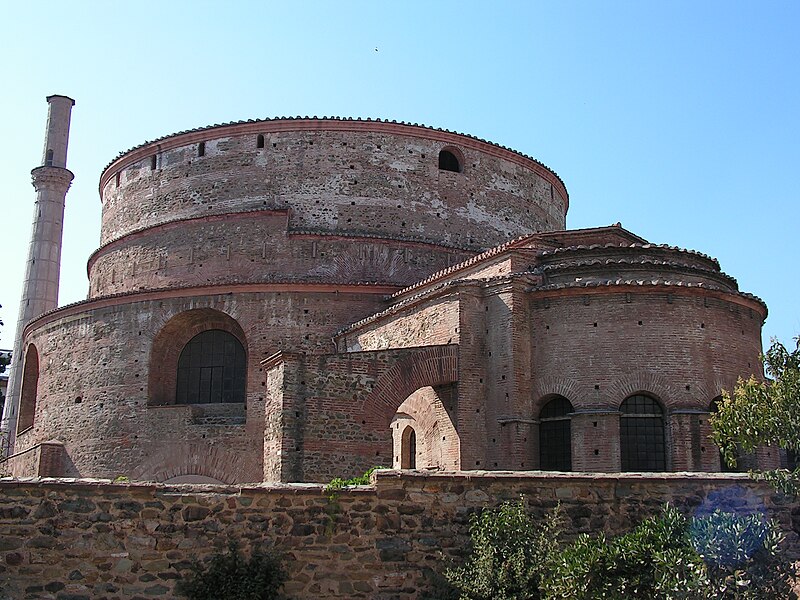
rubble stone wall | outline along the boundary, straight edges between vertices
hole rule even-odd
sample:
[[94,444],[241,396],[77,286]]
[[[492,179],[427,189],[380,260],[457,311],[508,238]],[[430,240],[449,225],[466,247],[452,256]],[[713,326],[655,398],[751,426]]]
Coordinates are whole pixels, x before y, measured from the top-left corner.
[[761,511],[776,519],[786,533],[787,552],[797,557],[800,509],[765,486],[751,482],[746,476],[725,474],[611,475],[577,475],[530,473],[434,473],[387,471],[377,474],[374,485],[341,491],[332,497],[319,485],[248,485],[238,486],[123,484],[95,481],[45,480],[4,480],[0,482],[0,598],[72,600],[129,600],[153,597],[174,598],[175,581],[186,575],[193,560],[203,560],[225,548],[229,539],[237,539],[245,552],[257,546],[275,547],[283,554],[290,576],[285,590],[292,599],[365,598],[379,600],[424,598],[433,571],[441,571],[445,559],[462,557],[468,546],[468,521],[477,510],[522,497],[532,515],[541,516],[559,504],[567,520],[568,534],[626,531],[642,519],[658,512],[666,501],[690,515],[719,508],[744,512]]

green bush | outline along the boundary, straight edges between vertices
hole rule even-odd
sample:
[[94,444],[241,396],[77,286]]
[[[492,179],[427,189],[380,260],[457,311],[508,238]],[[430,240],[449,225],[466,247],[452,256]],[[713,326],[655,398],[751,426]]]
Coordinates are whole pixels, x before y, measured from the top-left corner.
[[463,566],[446,570],[444,576],[452,587],[460,594],[460,598],[472,600],[508,600],[544,598],[541,591],[542,578],[548,571],[548,566],[558,550],[562,522],[557,510],[549,513],[541,523],[527,514],[521,501],[503,503],[499,508],[484,511],[471,517],[470,532],[472,540],[472,553]]
[[780,548],[782,535],[774,522],[765,520],[758,514],[739,516],[717,510],[709,515],[693,519],[689,527],[693,548],[702,559],[706,567],[712,593],[709,597],[730,600],[752,600],[768,598],[796,598],[789,583],[797,577],[794,564],[783,555]]
[[696,595],[707,587],[708,582],[703,561],[692,547],[686,520],[676,509],[666,507],[660,516],[648,519],[629,533],[608,539],[604,534],[593,537],[583,535],[561,551],[547,585],[548,598],[567,598],[579,600],[600,599],[653,598],[675,599],[704,598]]
[[389,467],[381,466],[373,466],[360,476],[354,477],[346,480],[338,477],[331,480],[325,487],[325,491],[330,494],[346,488],[350,486],[363,485],[369,485],[372,473],[377,470],[386,469]]
[[796,599],[789,586],[796,574],[792,564],[780,551],[781,534],[775,524],[756,514],[743,516],[717,511],[708,515],[687,519],[677,509],[666,506],[660,515],[646,520],[628,533],[616,537],[582,535],[566,546],[560,543],[561,521],[556,510],[539,523],[527,514],[521,501],[484,511],[470,520],[472,550],[463,567],[446,569],[443,575],[460,600],[520,600],[524,599],[605,600],[643,599],[652,600],[733,600]]
[[191,600],[278,600],[282,598],[281,588],[287,577],[280,558],[274,554],[257,549],[252,552],[250,558],[246,559],[241,553],[236,542],[230,541],[227,552],[214,554],[207,563],[194,563],[190,576],[178,582],[176,591]]

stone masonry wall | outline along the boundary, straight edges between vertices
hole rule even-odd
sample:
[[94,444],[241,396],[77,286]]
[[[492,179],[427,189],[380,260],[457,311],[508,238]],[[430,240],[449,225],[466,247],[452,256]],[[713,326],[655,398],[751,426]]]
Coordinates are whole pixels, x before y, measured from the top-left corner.
[[[308,352],[332,351],[331,334],[355,315],[368,315],[382,305],[381,295],[277,291],[270,293],[247,293],[170,297],[165,294],[149,299],[127,298],[60,311],[52,321],[41,323],[28,337],[42,355],[33,427],[17,439],[17,452],[54,438],[65,444],[68,458],[64,475],[80,477],[88,474],[111,478],[121,475],[153,481],[185,474],[207,475],[224,482],[262,481],[265,381],[259,362],[284,347],[299,348]],[[151,389],[150,364],[163,362],[164,357],[153,356],[153,341],[172,318],[197,310],[212,311],[231,319],[242,328],[247,359],[246,403],[220,406],[150,406],[161,390]],[[15,475],[35,475],[21,464],[13,469]]]
[[617,293],[574,290],[557,294],[531,293],[529,309],[530,319],[532,392],[519,409],[535,420],[543,404],[554,394],[565,396],[573,405],[573,469],[580,471],[615,471],[620,469],[619,406],[630,394],[647,393],[661,402],[667,426],[667,469],[674,471],[719,469],[718,451],[707,437],[707,414],[711,401],[725,389],[732,390],[738,377],[761,376],[761,316],[751,309],[734,303],[736,296],[708,293],[700,294],[655,287],[649,289],[619,286]]
[[204,285],[300,281],[312,283],[321,282],[354,283],[375,282],[402,287],[467,258],[469,254],[432,244],[406,243],[362,237],[343,237],[330,235],[290,234],[286,227],[287,211],[257,211],[223,216],[201,218],[165,225],[123,238],[98,250],[89,261],[91,297],[134,291]]
[[446,559],[463,557],[468,545],[468,523],[471,513],[523,496],[530,513],[539,517],[560,503],[571,536],[580,533],[622,533],[669,501],[689,515],[720,508],[740,512],[762,511],[775,518],[786,533],[787,553],[795,559],[799,552],[800,507],[742,475],[564,475],[533,473],[434,473],[388,471],[377,474],[374,485],[339,492],[330,499],[321,486],[303,484],[238,486],[119,484],[97,481],[43,480],[4,480],[0,482],[0,598],[68,600],[142,600],[146,598],[178,598],[173,592],[177,580],[188,573],[189,565],[225,548],[229,539],[238,539],[245,552],[256,546],[274,547],[282,553],[290,575],[285,590],[293,600],[368,598],[374,600],[424,599],[432,571],[440,571]]
[[459,301],[455,293],[432,300],[421,306],[415,306],[388,314],[355,330],[342,338],[347,352],[377,350],[438,344],[459,343]]
[[[344,131],[335,130],[340,124],[322,121],[257,123],[247,127],[247,132],[223,128],[174,139],[121,156],[104,175],[101,193],[103,204],[102,239],[103,244],[138,229],[177,219],[245,210],[269,208],[292,208],[291,229],[365,233],[396,239],[414,239],[466,248],[485,249],[527,232],[564,229],[567,204],[566,191],[558,178],[542,165],[514,153],[456,135],[433,135],[424,129],[373,123],[348,124]],[[453,146],[463,157],[462,173],[438,169],[439,150]],[[264,148],[257,148],[257,134],[264,135]],[[204,142],[204,156],[198,156],[198,144]]]
[[[391,466],[393,458],[393,440],[390,426],[397,410],[406,398],[420,388],[430,386],[435,388],[455,383],[458,379],[458,348],[455,344],[417,348],[401,348],[379,351],[307,356],[291,355],[272,357],[263,363],[269,415],[264,439],[281,439],[281,481],[325,482],[335,477],[353,477],[376,465]],[[448,404],[453,404],[452,394],[448,394]]]

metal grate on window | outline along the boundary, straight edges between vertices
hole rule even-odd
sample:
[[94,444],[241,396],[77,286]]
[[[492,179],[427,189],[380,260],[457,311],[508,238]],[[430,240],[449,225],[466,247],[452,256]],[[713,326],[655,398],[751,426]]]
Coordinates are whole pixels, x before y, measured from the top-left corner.
[[571,456],[571,421],[569,414],[574,411],[571,403],[565,397],[557,397],[545,404],[540,412],[539,439],[540,470],[567,471],[572,471]]
[[182,404],[227,403],[243,403],[245,399],[246,362],[244,347],[232,334],[221,330],[208,330],[197,335],[188,342],[182,351],[178,362],[176,402]]
[[648,396],[640,394],[627,398],[620,407],[621,412],[620,425],[621,449],[621,465],[622,471],[666,471],[666,447],[665,442],[663,410],[656,400]]

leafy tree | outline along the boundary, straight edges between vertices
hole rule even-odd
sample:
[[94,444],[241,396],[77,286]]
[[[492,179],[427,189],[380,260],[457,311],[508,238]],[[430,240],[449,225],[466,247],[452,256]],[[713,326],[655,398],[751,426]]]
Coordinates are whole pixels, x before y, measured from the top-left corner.
[[[732,394],[725,392],[716,414],[711,416],[712,437],[721,450],[726,461],[730,464],[735,464],[738,447],[745,452],[753,452],[758,446],[775,445],[800,455],[800,337],[797,337],[795,349],[791,352],[775,340],[764,356],[765,371],[769,379],[761,382],[753,377],[746,380],[740,379]],[[792,472],[784,470],[769,471],[755,476],[770,481],[783,491],[795,495],[800,491],[800,468]]]
[[692,519],[689,529],[693,547],[705,564],[708,582],[708,596],[698,596],[728,600],[757,600],[765,598],[797,599],[790,586],[797,574],[794,564],[781,549],[782,535],[779,528],[774,522],[765,520],[760,514],[738,515],[718,510],[709,515]]
[[278,600],[284,597],[280,591],[287,577],[279,556],[256,549],[252,552],[250,558],[246,559],[241,553],[236,542],[232,540],[228,545],[228,552],[214,554],[207,563],[194,563],[191,575],[178,582],[176,591],[191,600],[219,600],[225,598],[240,600]]

